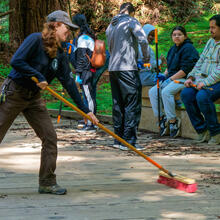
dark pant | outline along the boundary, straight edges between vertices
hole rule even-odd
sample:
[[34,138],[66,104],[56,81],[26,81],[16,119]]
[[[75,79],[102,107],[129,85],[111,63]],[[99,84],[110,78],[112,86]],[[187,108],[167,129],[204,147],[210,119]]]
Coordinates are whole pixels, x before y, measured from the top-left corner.
[[0,143],[1,143],[7,131],[13,122],[21,111],[27,120],[31,127],[33,128],[37,135],[42,141],[41,160],[39,175],[39,184],[45,186],[52,185],[56,184],[56,176],[55,174],[57,154],[57,138],[56,133],[46,108],[44,103],[40,96],[40,92],[33,93],[29,90],[25,89],[18,85],[11,79],[7,78],[1,87],[2,88],[4,84],[7,84],[8,86],[6,93],[6,101],[0,105]]
[[113,114],[112,112],[113,117],[114,131],[117,135],[124,139],[128,142],[133,145],[136,143],[137,135],[137,131],[140,120],[141,112],[141,93],[142,89],[140,79],[137,71],[117,71],[113,72],[110,72],[110,78],[112,95],[113,105]]
[[215,101],[220,98],[220,83],[216,83],[215,85],[209,87],[214,89],[213,90],[209,90],[205,89],[197,90],[194,88],[184,88],[181,93],[181,98],[186,108],[186,110],[193,126],[197,133],[201,133],[209,129],[211,136],[214,136],[220,133],[220,125],[218,122],[215,105],[214,104]]
[[[102,75],[108,68],[109,60],[110,56],[108,51],[106,51],[106,61],[104,65],[104,66],[101,67],[95,70],[97,71],[94,74],[93,72],[92,83],[92,90],[94,99],[96,100],[96,95],[97,85],[99,80]],[[87,100],[83,92],[83,101],[85,105],[89,108]]]
[[[81,87],[83,95],[83,101],[85,105],[89,108],[89,110],[95,114],[96,114],[96,102],[94,90],[92,83],[93,81],[93,73],[90,71],[83,71],[83,73],[81,75],[82,82]],[[91,121],[88,121],[88,124],[91,124]]]

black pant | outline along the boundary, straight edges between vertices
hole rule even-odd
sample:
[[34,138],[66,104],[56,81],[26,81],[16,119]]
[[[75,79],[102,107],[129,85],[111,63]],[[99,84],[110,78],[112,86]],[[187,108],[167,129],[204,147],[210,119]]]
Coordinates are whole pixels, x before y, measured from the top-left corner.
[[[96,101],[94,89],[92,82],[93,84],[93,75],[95,74],[90,71],[86,71],[85,69],[81,75],[82,82],[81,87],[83,94],[83,99],[84,103],[89,109],[89,110],[95,114],[96,114]],[[87,122],[90,124],[90,121]]]
[[[112,94],[113,106],[113,114],[112,112],[113,117],[114,131],[117,135],[124,139],[128,142],[133,145],[136,143],[137,135],[137,129],[140,121],[141,111],[141,96],[142,88],[139,76],[137,71],[111,71],[110,74],[110,78]],[[114,142],[117,143],[117,141]]]

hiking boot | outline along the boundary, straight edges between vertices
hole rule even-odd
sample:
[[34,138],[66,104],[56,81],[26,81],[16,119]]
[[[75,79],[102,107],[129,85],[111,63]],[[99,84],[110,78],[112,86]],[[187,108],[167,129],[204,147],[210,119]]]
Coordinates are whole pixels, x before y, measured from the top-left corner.
[[208,145],[216,145],[220,144],[220,134],[217,134],[217,135],[210,137],[212,138],[208,141]]
[[169,123],[170,135],[170,137],[174,138],[178,136],[180,132],[180,128],[181,120],[178,118],[175,119],[177,120],[173,123]]
[[160,125],[159,126],[160,130],[159,134],[161,135],[159,136],[163,136],[167,134],[168,134],[167,120],[165,116],[162,116],[162,119],[160,121]]
[[205,131],[201,133],[199,133],[197,139],[193,142],[198,143],[202,143],[208,141],[210,138],[210,134],[208,130]]
[[79,132],[96,132],[97,129],[93,126],[95,125],[84,125],[84,127],[80,129],[76,130]]
[[63,195],[67,193],[67,190],[66,189],[61,187],[57,184],[56,185],[48,186],[41,186],[40,184],[38,191],[40,194],[52,194],[59,195]]

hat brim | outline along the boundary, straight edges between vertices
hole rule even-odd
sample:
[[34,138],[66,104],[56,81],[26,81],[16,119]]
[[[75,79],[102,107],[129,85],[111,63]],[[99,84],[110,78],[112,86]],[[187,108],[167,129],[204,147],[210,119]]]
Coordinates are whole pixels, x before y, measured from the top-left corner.
[[79,26],[76,25],[72,23],[66,22],[64,23],[69,26],[71,29],[76,30],[74,29],[79,29]]

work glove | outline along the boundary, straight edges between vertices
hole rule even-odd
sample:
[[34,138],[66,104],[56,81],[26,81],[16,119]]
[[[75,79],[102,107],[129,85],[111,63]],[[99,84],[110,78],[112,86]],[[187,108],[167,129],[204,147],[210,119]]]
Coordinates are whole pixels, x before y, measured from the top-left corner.
[[138,61],[137,64],[138,69],[144,69],[144,63],[142,61]]
[[137,64],[138,69],[146,69],[150,70],[151,66],[151,64],[149,63],[145,63],[142,61],[138,61]]
[[78,74],[76,74],[75,82],[81,84],[82,84],[82,80]]
[[155,76],[154,81],[155,84],[159,78],[159,82],[160,81],[164,82],[162,81],[166,80],[166,76],[163,74],[159,73],[159,74]]

